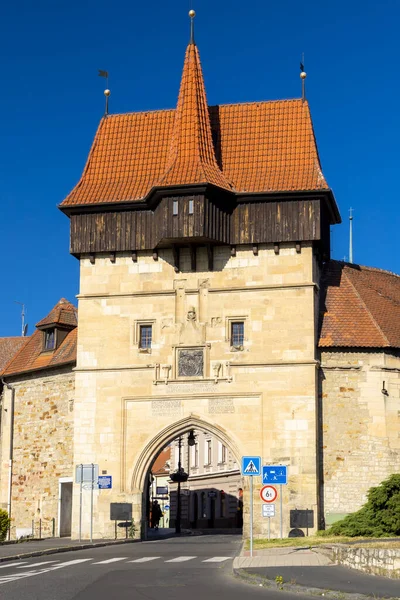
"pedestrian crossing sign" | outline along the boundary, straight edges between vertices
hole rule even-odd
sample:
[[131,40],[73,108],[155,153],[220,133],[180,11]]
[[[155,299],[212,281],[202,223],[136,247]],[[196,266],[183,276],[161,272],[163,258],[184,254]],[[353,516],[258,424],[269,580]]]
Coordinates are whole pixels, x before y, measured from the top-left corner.
[[247,476],[261,476],[261,458],[258,456],[243,456],[242,459],[242,475]]

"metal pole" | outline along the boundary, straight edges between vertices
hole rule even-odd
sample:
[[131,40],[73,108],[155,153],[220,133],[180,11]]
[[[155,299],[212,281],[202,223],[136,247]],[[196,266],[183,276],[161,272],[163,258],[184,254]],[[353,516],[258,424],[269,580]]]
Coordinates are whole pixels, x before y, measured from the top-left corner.
[[282,491],[282,484],[280,484],[280,537],[282,540],[283,536],[283,512]]
[[93,498],[94,478],[94,465],[95,464],[91,463],[91,505],[90,526],[90,542],[92,542],[93,534]]
[[270,542],[270,517],[268,517],[268,539]]
[[41,539],[42,525],[42,520],[40,517],[39,522],[39,539]]
[[250,555],[252,558],[253,554],[253,476],[251,476],[250,479]]
[[[181,534],[181,483],[178,479],[177,496],[177,504],[176,525],[175,530],[177,534]],[[178,473],[180,476],[181,468],[181,444],[182,440],[179,436],[178,447]]]
[[82,525],[82,499],[83,479],[83,464],[80,464],[81,468],[80,487],[80,501],[79,520],[79,541],[81,541]]

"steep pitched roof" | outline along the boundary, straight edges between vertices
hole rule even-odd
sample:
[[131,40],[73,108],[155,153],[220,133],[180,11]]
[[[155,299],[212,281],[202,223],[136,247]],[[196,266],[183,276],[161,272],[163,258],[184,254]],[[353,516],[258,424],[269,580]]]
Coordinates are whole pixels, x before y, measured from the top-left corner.
[[157,457],[151,469],[152,475],[162,475],[169,474],[170,470],[171,450],[170,445],[169,447],[164,448]]
[[190,43],[187,48],[177,106],[174,118],[174,123],[166,162],[165,171],[157,183],[158,186],[166,186],[203,183],[210,183],[222,188],[232,190],[232,185],[228,181],[217,164],[212,137],[211,126],[202,71],[198,49],[194,43]]
[[0,339],[0,375],[6,366],[11,360],[22,346],[27,342],[27,337],[5,337]]
[[101,120],[81,180],[61,204],[61,208],[93,204],[132,202],[143,200],[154,187],[208,183],[240,193],[329,190],[321,170],[308,103],[298,99],[281,101],[226,105],[208,107],[199,55],[196,45],[190,42],[186,52],[177,109],[106,116]]
[[62,298],[46,317],[37,323],[36,326],[38,328],[42,328],[46,326],[53,325],[59,325],[67,327],[77,327],[77,311],[76,307],[66,300],[67,299]]
[[[57,324],[68,325],[71,329],[61,343],[55,350],[49,351],[43,351],[43,331],[38,329],[28,338],[24,338],[26,341],[5,368],[2,374],[4,376],[14,375],[34,370],[39,370],[52,367],[65,365],[76,361],[77,327],[77,315],[76,308],[63,298],[52,310],[47,317],[38,323],[37,327],[42,325],[47,319],[49,324]],[[69,308],[65,311],[68,317],[62,314],[64,306],[72,307],[74,310],[74,324],[72,324],[72,312]]]
[[322,292],[321,321],[319,343],[319,347],[372,347],[381,348],[385,347],[400,348],[400,276],[383,270],[335,261],[329,261],[324,268],[321,282]]

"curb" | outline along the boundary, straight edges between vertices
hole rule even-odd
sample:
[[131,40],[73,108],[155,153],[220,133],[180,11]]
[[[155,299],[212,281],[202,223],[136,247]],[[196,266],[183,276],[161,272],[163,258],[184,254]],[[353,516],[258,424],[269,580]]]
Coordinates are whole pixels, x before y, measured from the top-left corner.
[[[373,594],[370,596],[365,594],[353,593],[336,590],[303,586],[293,583],[293,584],[285,582],[279,584],[275,581],[259,575],[254,575],[243,569],[233,568],[233,576],[249,584],[256,585],[277,591],[284,591],[292,593],[304,595],[306,594],[336,600],[339,598],[342,600],[370,600],[377,597]],[[398,600],[398,598],[392,596],[393,600]],[[392,600],[388,598],[385,600]]]
[[55,548],[50,548],[12,555],[4,557],[0,557],[0,563],[1,563],[13,560],[18,560],[26,558],[42,556],[72,551],[77,550],[81,550],[101,547],[134,543],[140,542],[142,540],[132,539],[126,540],[117,540],[87,543],[70,546],[62,546]]

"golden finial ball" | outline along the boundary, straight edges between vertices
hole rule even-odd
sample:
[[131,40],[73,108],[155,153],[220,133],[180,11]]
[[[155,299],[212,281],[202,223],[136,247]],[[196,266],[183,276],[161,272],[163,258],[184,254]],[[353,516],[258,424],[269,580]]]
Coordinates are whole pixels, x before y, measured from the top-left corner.
[[191,18],[194,18],[196,14],[194,10],[192,9],[191,9],[188,14],[189,14],[190,19]]
[[307,76],[306,71],[305,73],[304,71],[300,73],[300,78],[304,80],[304,78],[305,80]]
[[111,93],[109,89],[105,89],[107,90],[104,90],[104,95],[107,97],[109,97]]

